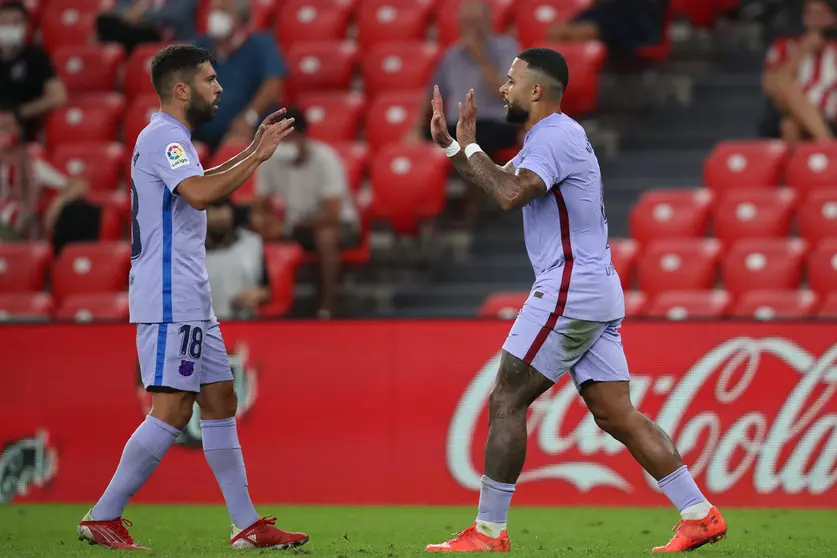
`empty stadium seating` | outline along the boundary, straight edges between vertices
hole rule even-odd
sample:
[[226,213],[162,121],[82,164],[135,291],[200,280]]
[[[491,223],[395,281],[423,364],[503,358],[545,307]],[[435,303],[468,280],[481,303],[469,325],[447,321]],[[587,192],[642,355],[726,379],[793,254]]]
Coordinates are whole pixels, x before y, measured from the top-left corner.
[[446,178],[451,165],[443,152],[434,145],[418,144],[416,145],[391,145],[384,148],[374,156],[371,167],[372,184],[374,199],[374,215],[388,221],[396,232],[406,234],[414,234],[421,220],[436,217],[445,206]]
[[116,190],[122,178],[122,171],[128,156],[123,145],[116,142],[104,142],[102,143],[67,143],[59,145],[53,152],[51,159],[56,168],[72,176],[77,176],[86,180],[92,190]]
[[625,309],[625,315],[627,318],[643,316],[648,303],[648,298],[646,294],[640,291],[627,291],[624,293]]
[[50,319],[54,308],[53,301],[50,295],[46,293],[39,292],[37,293],[0,293],[0,322],[13,321],[42,321]]
[[623,289],[627,289],[632,285],[635,272],[638,249],[638,243],[632,239],[613,239],[609,241],[612,263],[620,278]]
[[808,284],[812,290],[822,295],[826,295],[837,291],[837,236],[832,238],[823,240],[808,254],[806,268]]
[[800,144],[787,164],[787,184],[803,195],[818,188],[833,187],[837,184],[837,141],[833,142],[807,142]]
[[308,43],[291,45],[287,51],[287,61],[290,73],[287,86],[289,96],[293,99],[301,93],[306,93],[312,91],[335,90],[343,90],[348,89],[358,62],[358,50],[356,45],[349,41],[319,41]]
[[151,62],[154,57],[166,43],[148,43],[139,45],[132,51],[126,62],[124,83],[123,87],[125,96],[130,101],[140,95],[148,95],[156,93],[151,80]]
[[411,40],[415,41],[424,39],[431,17],[431,9],[433,5],[433,0],[363,0],[360,4],[357,16],[357,23],[360,45],[365,51],[375,44],[394,41]]
[[337,0],[287,0],[281,6],[275,27],[275,32],[277,39],[285,47],[298,43],[317,41],[339,41],[345,38],[352,12],[352,2]]
[[816,314],[818,318],[837,319],[837,292],[832,292],[823,299]]
[[294,283],[296,270],[302,258],[302,250],[296,243],[267,243],[264,247],[264,254],[272,295],[271,300],[260,308],[260,315],[264,317],[277,317],[285,314],[291,309],[293,302]]
[[797,199],[796,192],[787,188],[780,189],[730,190],[722,195],[717,205],[714,216],[714,228],[715,236],[727,244],[742,238],[777,238],[789,235],[794,206]]
[[376,43],[363,56],[362,74],[365,89],[371,96],[386,91],[413,91],[427,88],[440,56],[440,49],[435,43],[418,41],[412,42],[400,41],[396,42]]
[[731,140],[718,143],[710,153],[704,163],[703,174],[704,185],[716,192],[737,189],[769,188],[778,186],[784,177],[784,170],[788,156],[788,150],[784,142],[777,140]]
[[797,215],[797,222],[801,236],[814,245],[824,239],[837,237],[837,183],[834,187],[811,190],[800,206]]
[[631,236],[643,244],[659,238],[681,238],[700,237],[706,234],[710,216],[710,208],[714,198],[712,192],[705,189],[678,189],[674,190],[650,190],[643,193],[631,209],[629,219]]
[[308,128],[307,134],[312,138],[331,143],[357,140],[366,104],[364,96],[358,92],[342,91],[329,91],[327,92],[314,92],[307,94],[300,99],[299,106],[304,111]]
[[52,55],[52,60],[58,74],[71,96],[75,94],[96,91],[110,91],[115,90],[119,76],[120,66],[125,59],[124,49],[120,45],[112,44],[102,45],[67,45],[58,47]]
[[763,320],[801,318],[806,318],[812,316],[820,299],[816,293],[809,291],[792,289],[794,290],[755,290],[744,293],[733,307],[731,312],[731,316],[744,318],[748,317]]
[[72,100],[62,107],[51,112],[46,120],[46,136],[48,149],[53,150],[59,145],[65,143],[98,142],[108,142],[116,140],[120,123],[125,107],[125,99],[119,93],[107,93],[94,96],[88,96]]
[[345,168],[348,183],[350,188],[353,192],[357,192],[365,175],[370,156],[370,151],[367,145],[361,142],[341,142],[333,145],[334,148],[340,156]]
[[785,290],[798,288],[800,284],[803,260],[807,251],[806,241],[796,238],[787,238],[783,239],[743,239],[733,243],[726,253],[722,266],[723,285],[735,298],[748,291],[767,290]]
[[128,295],[125,291],[115,293],[99,293],[70,295],[62,302],[55,314],[57,320],[70,320],[79,322],[102,321],[106,320],[115,321],[127,321],[129,317],[129,308]]
[[570,116],[577,119],[587,116],[595,110],[598,106],[600,76],[606,56],[606,49],[604,45],[596,40],[583,43],[549,43],[537,45],[557,50],[563,54],[572,73],[571,84],[564,93],[561,104],[562,110]]
[[0,243],[0,293],[17,293],[34,292],[42,290],[44,286],[47,268],[51,259],[51,248],[46,242],[33,242],[31,243]]
[[41,24],[42,40],[44,46],[48,51],[52,52],[63,46],[78,46],[90,44],[92,38],[96,36],[96,19],[99,12],[111,8],[114,4],[113,0],[50,0],[48,8],[43,11]]
[[652,298],[660,293],[667,291],[704,290],[712,288],[715,284],[721,251],[721,244],[715,239],[687,239],[659,240],[649,243],[643,250],[638,260],[638,277],[641,290]]
[[722,290],[715,290],[681,291],[667,291],[661,293],[652,300],[645,313],[647,317],[664,318],[672,320],[679,320],[699,318],[721,318],[726,316],[729,312],[732,300],[728,293]]
[[68,244],[52,265],[52,293],[59,305],[68,295],[77,294],[109,293],[126,291],[128,284],[128,276],[130,265],[131,246],[129,242],[110,242]]
[[150,121],[152,114],[159,111],[160,105],[159,99],[156,94],[143,94],[135,98],[130,104],[123,122],[122,135],[122,140],[127,149],[132,153],[137,138],[141,132]]
[[521,44],[525,48],[536,46],[542,46],[547,39],[550,28],[559,23],[569,21],[593,4],[593,0],[521,0],[514,5],[516,34]]
[[390,92],[378,94],[371,104],[366,116],[365,125],[365,138],[371,149],[376,150],[391,144],[400,144],[404,138],[414,129],[418,119],[424,112],[428,99],[424,90],[413,92]]

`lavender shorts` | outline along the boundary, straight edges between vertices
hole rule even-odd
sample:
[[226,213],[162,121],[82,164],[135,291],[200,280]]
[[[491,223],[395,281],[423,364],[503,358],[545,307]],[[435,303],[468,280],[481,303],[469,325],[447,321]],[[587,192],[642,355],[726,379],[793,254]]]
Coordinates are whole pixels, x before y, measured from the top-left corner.
[[527,363],[551,381],[556,382],[568,371],[577,389],[586,381],[630,381],[630,375],[619,331],[622,320],[618,319],[610,322],[593,322],[554,315],[557,305],[557,299],[541,293],[533,293],[527,300],[518,315],[503,346],[504,350]]
[[181,391],[200,393],[201,385],[233,379],[225,344],[217,320],[192,322],[141,324],[137,324],[137,347],[142,379],[144,387],[165,387]]

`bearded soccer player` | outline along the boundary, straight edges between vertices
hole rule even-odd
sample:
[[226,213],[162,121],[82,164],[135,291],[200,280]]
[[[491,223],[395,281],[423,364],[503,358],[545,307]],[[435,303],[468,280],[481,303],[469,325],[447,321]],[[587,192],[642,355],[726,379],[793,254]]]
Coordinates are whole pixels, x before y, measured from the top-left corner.
[[490,195],[506,210],[522,206],[526,248],[535,271],[536,281],[505,342],[496,381],[489,399],[489,425],[478,513],[475,524],[445,543],[428,545],[427,551],[510,551],[506,526],[509,507],[526,456],[528,407],[568,371],[598,426],[624,445],[644,469],[657,480],[661,489],[682,515],[674,536],[667,545],[653,549],[657,552],[680,552],[720,540],[727,533],[725,520],[700,491],[667,433],[632,406],[629,388],[630,377],[619,331],[625,310],[620,280],[612,265],[599,164],[582,126],[561,112],[562,95],[568,83],[568,67],[563,55],[550,49],[536,48],[522,51],[512,63],[507,81],[500,90],[505,99],[508,122],[523,124],[527,132],[522,151],[504,167],[496,166],[475,142],[476,112],[473,89],[460,104],[455,142],[448,133],[439,89],[434,92],[431,128],[434,141],[445,150],[460,174]]
[[137,347],[144,387],[152,394],[152,411],[127,442],[115,473],[101,498],[78,525],[79,538],[90,543],[117,549],[148,550],[134,542],[121,515],[130,498],[148,480],[191,417],[194,402],[199,403],[204,455],[218,482],[232,520],[231,548],[290,548],[306,543],[308,535],[286,532],[275,527],[275,517],[260,518],[252,504],[235,419],[237,400],[225,345],[211,303],[209,282],[205,264],[206,206],[231,195],[273,154],[279,142],[293,130],[293,119],[282,119],[283,110],[273,114],[259,127],[251,146],[219,167],[203,170],[191,141],[191,130],[215,116],[222,92],[207,51],[189,46],[168,46],[155,55],[150,71],[162,107],[138,137],[131,161],[132,227],[132,262],[129,283],[130,322],[137,324]]

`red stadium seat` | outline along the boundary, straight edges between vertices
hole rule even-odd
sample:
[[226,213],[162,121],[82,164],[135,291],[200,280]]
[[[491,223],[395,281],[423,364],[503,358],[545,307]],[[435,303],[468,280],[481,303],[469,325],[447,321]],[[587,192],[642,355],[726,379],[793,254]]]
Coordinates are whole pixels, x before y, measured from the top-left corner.
[[837,291],[837,238],[834,238],[821,241],[808,255],[806,269],[808,282],[811,289],[823,295]]
[[800,144],[788,163],[787,170],[787,184],[803,194],[818,188],[831,187],[837,186],[837,141],[831,142],[807,142]]
[[446,189],[446,180],[450,164],[443,152],[434,145],[418,144],[414,145],[393,145],[383,148],[373,159],[371,171],[375,215],[389,221],[395,231],[402,234],[415,234],[421,220],[435,217],[444,209]]
[[646,315],[650,317],[678,320],[697,318],[718,318],[725,317],[729,312],[732,300],[728,293],[722,290],[702,290],[700,291],[669,291],[661,293],[655,297],[647,310]]
[[636,262],[638,249],[638,245],[636,241],[632,239],[613,239],[609,241],[612,263],[620,278],[623,289],[627,289],[632,285],[635,272]]
[[[279,9],[286,0],[251,0],[249,3],[250,13],[249,25],[253,30],[262,31],[271,29]],[[198,6],[196,19],[198,33],[203,34],[207,31],[208,18],[212,8],[212,2],[207,0],[201,0]]]
[[50,0],[48,7],[43,12],[41,33],[43,38],[43,47],[51,53],[61,46],[75,46],[91,44],[95,42],[96,34],[96,19],[99,12],[108,10],[113,7],[113,0]]
[[120,64],[125,60],[125,50],[119,45],[111,43],[102,45],[63,46],[56,49],[52,56],[52,60],[58,74],[70,94],[97,91],[111,91],[115,89],[119,75]]
[[350,189],[356,193],[360,188],[362,181],[366,174],[366,170],[369,163],[370,151],[366,144],[359,142],[343,142],[332,145],[340,156],[346,170],[347,179]]
[[431,10],[433,6],[433,0],[363,0],[360,5],[357,18],[359,40],[363,49],[368,50],[373,44],[385,42],[410,40],[415,41],[424,39],[431,17]]
[[76,99],[59,108],[52,111],[47,118],[46,125],[46,136],[48,148],[51,152],[60,144],[67,143],[98,142],[108,142],[116,140],[119,123],[125,108],[125,100],[119,93],[99,94]]
[[130,265],[131,248],[129,242],[110,242],[88,243],[67,244],[60,255],[55,261],[52,268],[52,277],[53,295],[59,303],[72,294],[122,292],[127,288]]
[[658,239],[702,237],[706,234],[710,215],[710,208],[714,197],[711,191],[700,188],[694,189],[649,190],[643,193],[631,209],[629,219],[631,236],[641,243],[645,243]]
[[56,312],[55,317],[59,320],[70,320],[78,322],[105,321],[127,321],[129,317],[129,304],[127,291],[117,293],[99,293],[70,295],[65,299]]
[[418,119],[423,112],[423,108],[428,99],[424,91],[410,92],[389,92],[378,95],[372,103],[366,115],[365,128],[366,140],[372,150],[377,150],[387,145],[401,143],[405,136],[414,129]]
[[129,101],[140,95],[152,94],[156,93],[151,81],[151,64],[154,56],[169,43],[144,43],[135,47],[128,58],[125,68],[124,89],[124,93]]
[[721,243],[714,239],[673,239],[652,241],[645,247],[638,261],[639,284],[642,291],[652,298],[665,291],[708,290],[715,286],[721,248]]
[[51,257],[51,248],[46,242],[16,243],[10,243],[0,242],[0,293],[16,293],[35,292],[43,289],[46,273]]
[[337,0],[288,0],[282,6],[275,27],[276,38],[285,47],[298,43],[316,41],[340,41],[345,38],[353,7],[352,2]]
[[85,199],[92,204],[100,206],[102,210],[100,226],[100,240],[108,241],[119,240],[125,237],[128,230],[127,226],[130,221],[130,200],[127,190],[119,191],[92,191],[85,194]]
[[[242,143],[234,142],[221,144],[215,152],[207,168],[212,168],[220,165],[232,158],[248,147],[248,143]],[[232,194],[231,199],[236,203],[246,204],[252,201],[256,198],[256,172],[251,177],[246,180],[243,185]]]
[[53,301],[48,293],[14,293],[0,294],[0,322],[25,321],[42,321],[50,319],[53,311]]
[[796,193],[787,187],[779,189],[729,190],[722,196],[716,208],[714,218],[714,228],[715,236],[726,243],[731,243],[740,238],[775,238],[788,236],[795,203],[797,199]]
[[[525,48],[542,45],[548,38],[549,30],[556,24],[570,20],[594,4],[592,0],[523,0],[515,4],[514,10],[516,14],[516,34],[521,45]],[[571,77],[573,75],[572,64],[570,66]]]
[[807,245],[803,239],[745,239],[735,242],[727,251],[722,267],[724,286],[735,298],[748,291],[759,290],[774,290],[795,289],[799,287],[801,276],[802,262],[807,250]]
[[329,90],[345,90],[349,88],[358,60],[357,46],[352,42],[346,41],[334,41],[330,42],[315,42],[292,45],[288,50],[288,64],[290,72],[288,87],[289,96],[304,98],[300,94],[312,91]]
[[645,311],[648,299],[646,294],[640,291],[624,291],[625,313],[626,318],[645,316]]
[[818,295],[811,291],[795,290],[755,290],[744,293],[733,307],[731,316],[741,318],[755,318],[760,320],[785,319],[797,319],[809,317],[813,315],[819,301]]
[[124,145],[129,152],[132,153],[136,143],[137,138],[142,131],[149,123],[153,114],[159,112],[160,106],[159,99],[156,94],[148,94],[139,96],[132,101],[123,122],[122,136]]
[[276,317],[284,315],[291,310],[293,303],[294,288],[296,271],[302,258],[303,252],[299,245],[295,243],[269,243],[264,245],[264,255],[272,293],[272,297],[270,301],[260,308],[260,316],[265,317]]
[[529,292],[524,291],[520,292],[503,292],[493,293],[486,298],[478,313],[478,317],[485,318],[497,318],[505,320],[512,320],[516,318],[520,309],[528,298]]
[[92,190],[114,190],[119,186],[122,175],[122,169],[128,157],[127,152],[122,144],[115,142],[107,143],[68,143],[60,145],[53,153],[51,159],[54,165],[60,170],[72,176],[77,176],[86,180]]
[[778,186],[783,179],[784,171],[788,156],[787,145],[780,140],[741,140],[737,141],[723,141],[717,144],[705,161],[703,171],[703,178],[705,186],[717,192],[734,189],[768,188]]
[[823,188],[811,191],[800,207],[797,213],[797,222],[801,236],[814,245],[826,238],[837,238],[837,186],[830,188]]
[[331,91],[320,93],[314,92],[308,93],[301,97],[298,104],[304,111],[308,128],[307,134],[312,138],[331,143],[345,141],[353,141],[357,139],[365,107],[365,99],[363,95],[357,92],[344,92]]
[[837,319],[837,291],[835,291],[826,296],[821,305],[816,315],[820,318],[833,319]]
[[543,46],[557,50],[563,54],[567,62],[571,78],[570,83],[562,100],[562,110],[574,118],[584,117],[596,109],[598,105],[600,75],[603,67],[606,55],[606,49],[604,45],[596,40],[580,43],[557,43],[545,44],[541,43],[537,46]]
[[[463,0],[441,0],[437,5],[435,16],[438,30],[437,42],[443,47],[448,47],[459,40],[460,29],[460,5]],[[493,29],[500,34],[505,31],[509,24],[513,10],[514,0],[488,0],[492,10]]]
[[676,14],[681,15],[686,15],[689,21],[693,26],[701,28],[713,28],[717,17],[719,15],[718,2],[714,0],[703,0],[695,2],[694,0],[672,0],[671,5]]
[[413,91],[427,87],[438,62],[440,51],[436,43],[415,41],[417,42],[400,42],[378,43],[372,46],[363,58],[362,74],[365,90],[375,95],[385,91]]

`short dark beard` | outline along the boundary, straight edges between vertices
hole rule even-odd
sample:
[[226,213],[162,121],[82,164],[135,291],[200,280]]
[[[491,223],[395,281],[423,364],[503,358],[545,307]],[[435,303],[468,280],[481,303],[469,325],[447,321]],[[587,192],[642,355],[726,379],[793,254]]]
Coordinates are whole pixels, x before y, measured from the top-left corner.
[[215,115],[215,106],[214,102],[206,102],[201,99],[193,97],[186,108],[186,119],[192,129],[194,129],[207,122],[213,119]]
[[510,124],[525,124],[529,119],[529,111],[508,101],[508,107],[506,113],[506,122]]

